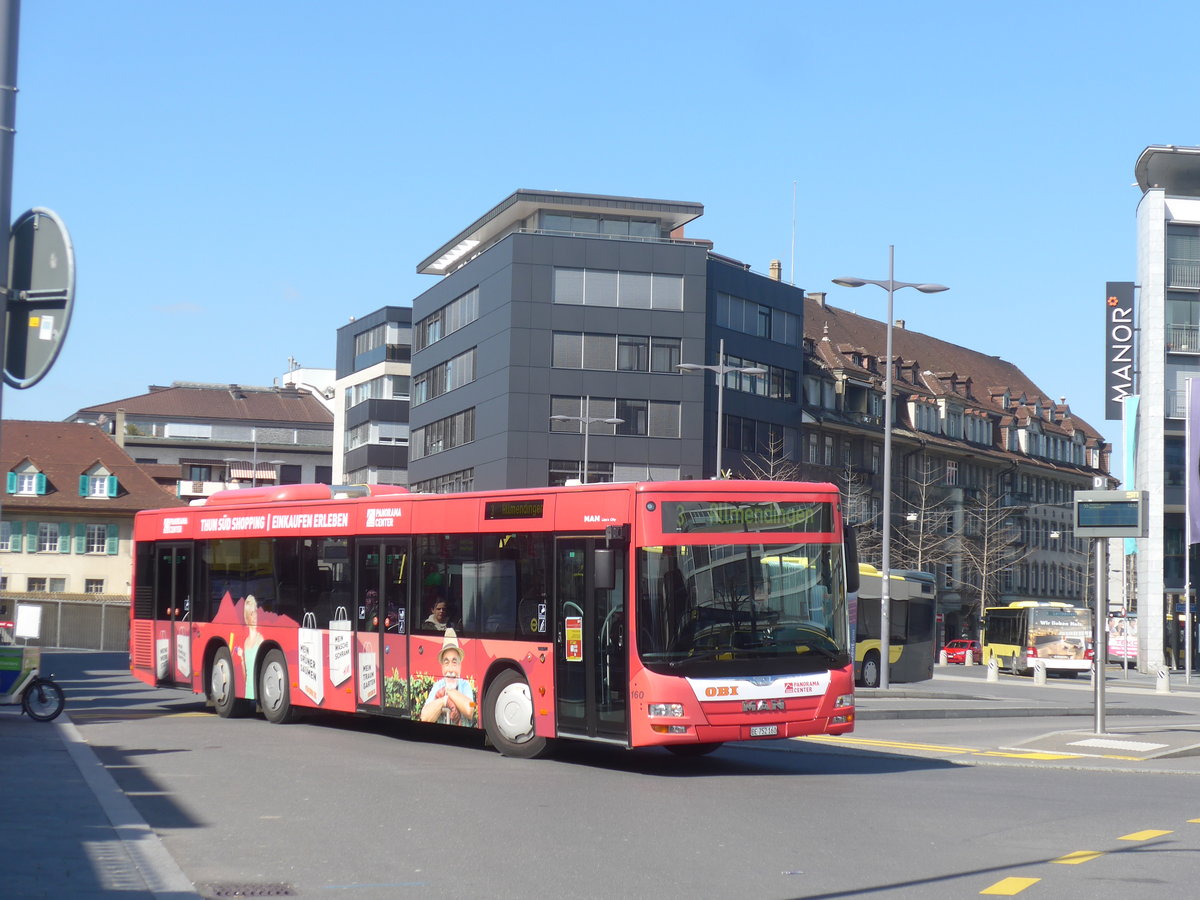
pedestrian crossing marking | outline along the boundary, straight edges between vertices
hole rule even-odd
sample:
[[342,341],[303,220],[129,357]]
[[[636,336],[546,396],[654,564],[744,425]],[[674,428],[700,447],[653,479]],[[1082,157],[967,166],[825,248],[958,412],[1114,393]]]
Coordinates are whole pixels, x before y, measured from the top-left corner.
[[980,892],[981,895],[991,895],[1014,896],[1042,879],[1038,878],[1008,877],[994,884]]
[[1119,840],[1134,841],[1142,841],[1171,834],[1174,831],[1168,830],[1145,830],[1136,832],[1118,838]]
[[1103,852],[1097,851],[1075,851],[1052,861],[1055,863],[1073,865],[1090,861],[1103,855]]

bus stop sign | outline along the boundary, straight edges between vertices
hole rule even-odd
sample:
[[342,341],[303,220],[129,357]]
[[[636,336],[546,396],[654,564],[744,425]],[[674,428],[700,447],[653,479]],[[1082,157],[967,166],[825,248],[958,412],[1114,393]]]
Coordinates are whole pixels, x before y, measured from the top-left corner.
[[59,353],[70,322],[75,286],[75,264],[73,248],[66,227],[55,213],[45,208],[33,208],[17,219],[12,228],[9,245],[8,276],[9,293],[6,305],[6,339],[3,380],[13,388],[24,389],[33,386],[48,373]]

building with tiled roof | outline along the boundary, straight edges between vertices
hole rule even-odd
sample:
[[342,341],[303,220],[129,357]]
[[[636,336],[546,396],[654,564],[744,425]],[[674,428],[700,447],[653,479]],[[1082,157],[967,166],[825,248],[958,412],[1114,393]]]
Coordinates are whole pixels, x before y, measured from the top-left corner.
[[168,386],[150,386],[148,393],[82,408],[68,420],[100,425],[141,464],[157,466],[156,477],[164,478],[164,465],[173,468],[175,490],[183,499],[197,499],[229,487],[284,483],[332,482],[333,414],[327,406],[328,398],[294,385],[262,387],[176,382]]
[[[1110,447],[1093,427],[1072,412],[1065,398],[1054,400],[1010,361],[909,330],[899,321],[893,327],[893,386],[896,397],[893,425],[893,568],[920,568],[939,577],[939,605],[949,638],[976,627],[984,579],[988,604],[1026,599],[1084,603],[1090,577],[1085,545],[1070,535],[1072,492],[1094,487],[1097,477],[1108,487]],[[815,293],[804,299],[804,367],[799,475],[804,478],[850,484],[851,504],[861,525],[877,527],[881,510],[886,336],[886,324],[827,304],[825,294]],[[990,508],[993,536],[1005,543],[1007,559],[995,558],[991,571],[982,575],[970,544]],[[872,562],[869,541],[864,559]]]
[[6,604],[24,598],[62,597],[72,595],[115,595],[128,600],[131,569],[132,518],[141,509],[181,505],[172,488],[165,489],[100,428],[86,424],[10,420],[0,424],[0,466],[6,478],[0,526],[0,587]]

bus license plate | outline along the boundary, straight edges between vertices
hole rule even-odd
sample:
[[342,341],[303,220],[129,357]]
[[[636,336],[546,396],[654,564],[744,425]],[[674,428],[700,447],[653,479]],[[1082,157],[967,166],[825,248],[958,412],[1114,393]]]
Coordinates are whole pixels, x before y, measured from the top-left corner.
[[750,736],[755,737],[776,736],[778,733],[778,725],[774,724],[770,725],[750,726]]

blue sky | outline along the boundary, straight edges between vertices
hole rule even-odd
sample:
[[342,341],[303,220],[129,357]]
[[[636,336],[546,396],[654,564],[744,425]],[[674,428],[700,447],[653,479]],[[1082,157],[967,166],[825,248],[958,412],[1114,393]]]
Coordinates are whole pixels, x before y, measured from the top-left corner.
[[518,187],[701,201],[707,212],[687,230],[764,273],[774,257],[801,288],[828,291],[832,304],[883,319],[884,291],[832,287],[836,275],[887,278],[887,245],[896,244],[897,279],[947,283],[947,294],[897,293],[895,314],[913,329],[1010,360],[1114,441],[1119,423],[1103,421],[1103,282],[1135,278],[1133,166],[1147,144],[1200,145],[1194,87],[1178,66],[1194,57],[1198,6],[1191,2],[1065,4],[1039,2],[535,3],[433,5],[395,2],[195,2],[24,0],[22,15],[13,216],[35,205],[54,209],[70,228],[78,262],[77,304],[66,346],[48,378],[27,391],[3,390],[4,418],[63,419],[84,406],[131,396],[176,380],[270,384],[294,357],[305,366],[333,367],[336,328],[385,304],[404,304],[434,283],[415,264]]

